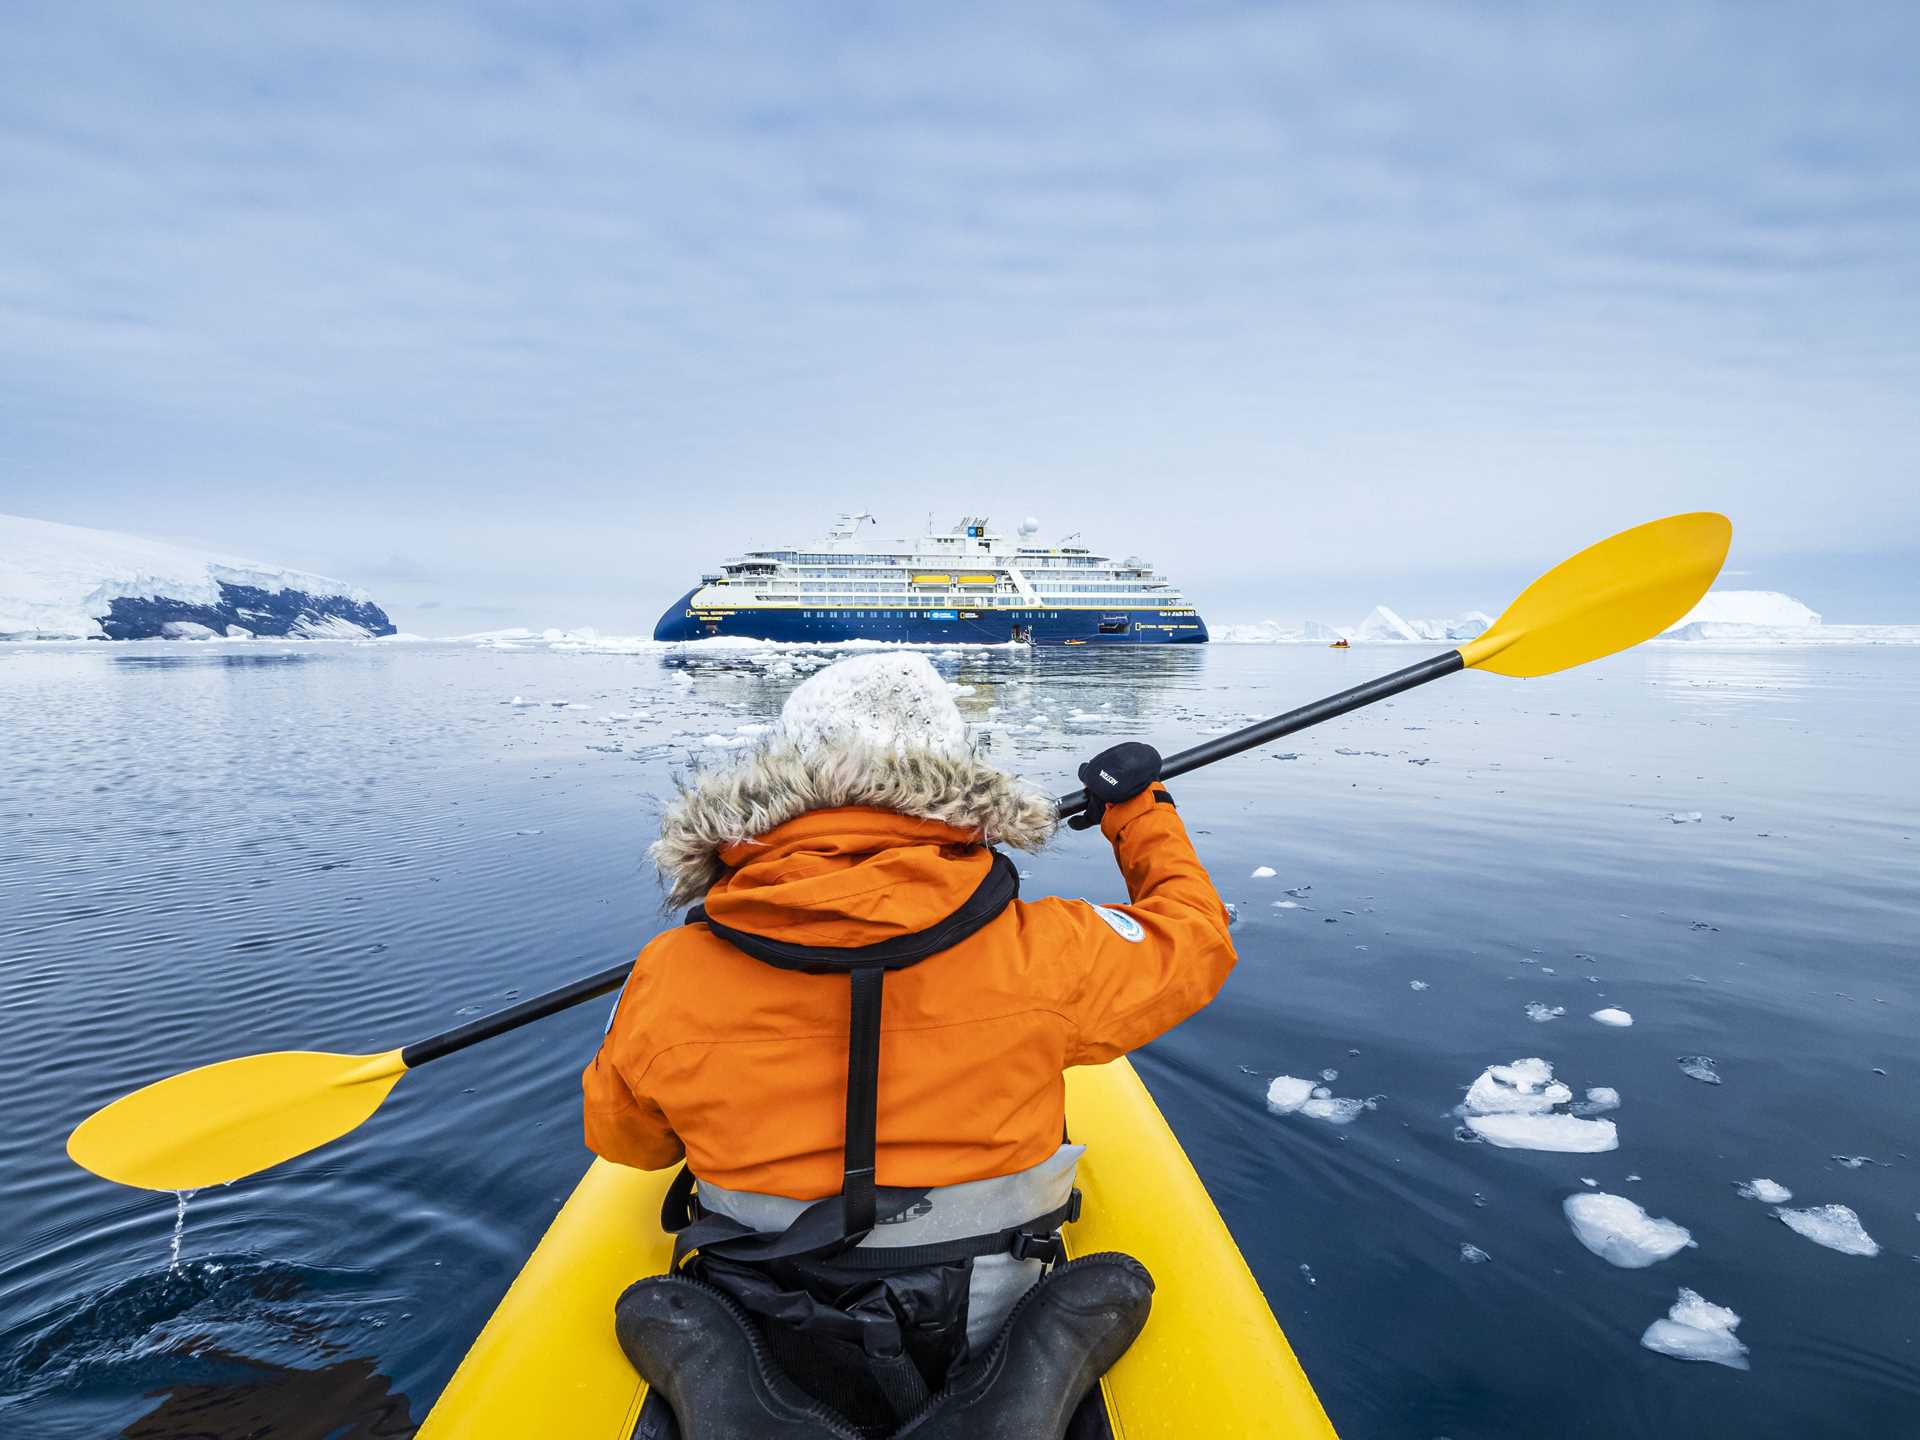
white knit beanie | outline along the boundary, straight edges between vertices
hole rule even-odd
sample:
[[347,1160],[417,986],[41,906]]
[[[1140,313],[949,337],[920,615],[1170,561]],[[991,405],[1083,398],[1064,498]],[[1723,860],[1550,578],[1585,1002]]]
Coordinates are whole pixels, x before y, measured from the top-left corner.
[[864,655],[839,661],[813,674],[790,694],[779,717],[778,733],[804,753],[846,742],[894,751],[925,750],[958,758],[969,754],[965,723],[954,702],[948,686],[924,655],[917,653]]

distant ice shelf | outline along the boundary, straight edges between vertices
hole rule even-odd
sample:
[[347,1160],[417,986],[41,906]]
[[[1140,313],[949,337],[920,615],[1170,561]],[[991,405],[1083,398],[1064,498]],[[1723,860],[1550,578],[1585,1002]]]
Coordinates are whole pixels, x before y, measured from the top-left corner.
[[367,592],[330,578],[118,533],[0,514],[0,640],[248,639],[260,636],[320,639],[362,639],[394,634],[395,626]]

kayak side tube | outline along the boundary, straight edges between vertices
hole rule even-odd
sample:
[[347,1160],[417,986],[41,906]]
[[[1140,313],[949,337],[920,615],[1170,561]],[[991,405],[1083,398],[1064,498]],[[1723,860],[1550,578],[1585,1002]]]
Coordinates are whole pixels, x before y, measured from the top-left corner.
[[[1333,1429],[1255,1281],[1188,1159],[1130,1064],[1123,1060],[1066,1074],[1071,1138],[1089,1147],[1078,1174],[1085,1201],[1082,1217],[1064,1235],[1070,1255],[1118,1249],[1144,1262],[1157,1282],[1153,1311],[1145,1331],[1101,1383],[1114,1434],[1127,1440],[1183,1440],[1196,1435],[1298,1437],[1302,1440],[1336,1440]],[[553,1222],[429,1414],[417,1440],[516,1440],[561,1433],[589,1440],[629,1440],[646,1390],[614,1340],[613,1302],[632,1281],[668,1270],[672,1245],[656,1221],[672,1171],[642,1172],[596,1160]]]

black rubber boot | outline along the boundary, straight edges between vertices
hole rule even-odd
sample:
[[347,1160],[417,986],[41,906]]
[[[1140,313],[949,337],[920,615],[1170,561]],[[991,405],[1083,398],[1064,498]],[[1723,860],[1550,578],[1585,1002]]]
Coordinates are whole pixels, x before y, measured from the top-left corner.
[[861,1440],[860,1433],[802,1391],[771,1360],[745,1311],[714,1288],[679,1275],[650,1277],[631,1286],[615,1304],[616,1336],[635,1369],[671,1404],[683,1440]]
[[1061,1440],[1081,1399],[1136,1338],[1148,1319],[1154,1285],[1145,1267],[1125,1254],[1103,1253],[1076,1259],[1055,1269],[1018,1303],[992,1347],[896,1435],[904,1440]]

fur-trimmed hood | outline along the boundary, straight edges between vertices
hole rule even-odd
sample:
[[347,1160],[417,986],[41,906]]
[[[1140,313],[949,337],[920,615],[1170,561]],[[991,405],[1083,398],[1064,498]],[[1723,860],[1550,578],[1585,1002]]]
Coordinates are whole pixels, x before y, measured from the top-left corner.
[[671,909],[698,902],[726,871],[720,850],[758,837],[808,812],[850,806],[874,807],[978,833],[982,841],[1032,851],[1044,847],[1058,826],[1053,799],[1031,784],[995,769],[972,754],[956,755],[918,749],[894,750],[842,740],[803,751],[779,738],[730,766],[703,772],[679,783],[679,794],[664,812],[659,840],[650,848]]

